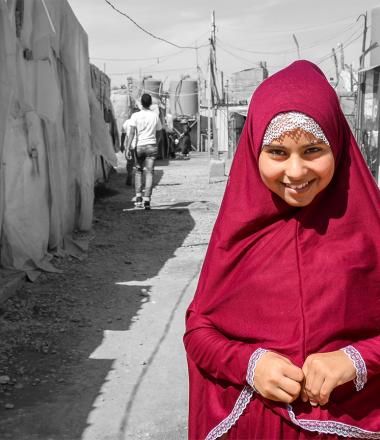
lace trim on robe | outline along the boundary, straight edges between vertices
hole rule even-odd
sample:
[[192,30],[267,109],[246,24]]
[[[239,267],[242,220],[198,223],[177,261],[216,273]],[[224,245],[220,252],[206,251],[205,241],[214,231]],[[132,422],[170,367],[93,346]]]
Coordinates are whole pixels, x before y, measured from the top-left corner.
[[354,381],[355,386],[357,391],[359,391],[363,389],[367,381],[367,370],[365,362],[361,355],[359,351],[354,348],[354,347],[350,345],[341,349],[352,361],[356,371],[356,377]]
[[205,440],[215,440],[217,439],[229,431],[231,427],[235,424],[246,408],[252,397],[254,390],[250,386],[246,385],[243,389],[237,400],[231,413],[221,422],[214,428],[210,431]]
[[[256,390],[254,386],[254,375],[257,363],[261,357],[267,350],[259,348],[252,354],[248,364],[246,379],[249,386],[245,386],[238,398],[231,413],[214,428],[210,431],[205,440],[215,440],[226,434],[237,421],[246,408]],[[366,430],[350,425],[334,421],[309,420],[303,419],[297,419],[291,405],[288,405],[287,409],[291,421],[296,425],[305,430],[315,432],[322,434],[330,434],[345,437],[363,439],[380,440],[380,432],[375,432]],[[367,371],[365,363],[359,352],[353,346],[348,346],[342,349],[350,358],[354,364],[357,374],[355,381],[355,386],[358,391],[363,388],[367,380]]]
[[296,425],[308,431],[318,432],[320,434],[327,434],[336,435],[344,437],[363,439],[380,440],[380,432],[369,431],[350,425],[335,421],[308,420],[304,419],[297,419],[291,405],[288,405],[288,413],[292,422]]
[[253,385],[254,379],[254,372],[258,361],[261,357],[267,350],[259,348],[251,355],[247,370],[247,383],[251,386],[245,386],[242,391],[237,400],[231,413],[214,428],[209,432],[205,440],[215,440],[227,433],[236,422],[245,410],[253,395],[256,390]]
[[261,348],[259,348],[251,355],[250,360],[248,366],[246,378],[247,383],[251,386],[254,391],[257,392],[256,388],[254,386],[254,376],[257,363],[260,359],[262,355],[269,351]]

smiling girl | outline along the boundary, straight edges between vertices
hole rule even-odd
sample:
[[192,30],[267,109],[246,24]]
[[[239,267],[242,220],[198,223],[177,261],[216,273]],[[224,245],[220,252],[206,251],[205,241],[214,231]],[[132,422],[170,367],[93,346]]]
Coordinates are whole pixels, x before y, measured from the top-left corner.
[[190,386],[189,440],[239,439],[380,438],[380,193],[368,170],[340,108],[336,94],[318,68],[308,61],[298,61],[266,80],[254,93],[223,201],[212,235],[195,296],[187,312],[185,342],[188,358]]

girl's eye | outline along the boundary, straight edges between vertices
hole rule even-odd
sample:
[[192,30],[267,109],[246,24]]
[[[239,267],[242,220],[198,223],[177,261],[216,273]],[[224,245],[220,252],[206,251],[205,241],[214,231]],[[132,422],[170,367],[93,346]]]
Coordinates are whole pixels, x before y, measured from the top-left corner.
[[305,153],[308,154],[318,153],[322,150],[321,147],[310,147],[305,150]]
[[269,149],[268,152],[270,155],[275,156],[284,156],[286,155],[285,151],[284,151],[280,149]]

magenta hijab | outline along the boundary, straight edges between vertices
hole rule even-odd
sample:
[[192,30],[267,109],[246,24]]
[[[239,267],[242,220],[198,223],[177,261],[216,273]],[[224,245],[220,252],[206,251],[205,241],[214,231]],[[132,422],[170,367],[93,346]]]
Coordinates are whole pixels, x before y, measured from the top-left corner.
[[[188,356],[190,384],[189,439],[194,440],[220,437],[207,435],[231,415],[244,387],[244,375],[251,354],[260,347],[281,353],[301,368],[308,354],[335,350],[364,341],[380,348],[380,193],[364,161],[341,109],[336,94],[318,67],[308,61],[297,61],[264,81],[254,93],[218,217],[215,224],[194,299],[187,312],[185,343]],[[314,119],[322,129],[329,142],[335,158],[335,173],[330,185],[305,208],[295,208],[288,205],[264,185],[259,175],[258,160],[266,127],[277,114],[290,111],[301,112]],[[267,400],[253,392],[252,399],[257,399],[288,421],[308,430],[343,434],[334,428],[342,426],[360,433],[370,432],[372,436],[359,438],[380,438],[380,355],[378,355],[379,369],[371,373],[364,389],[357,393],[351,382],[335,390],[327,406],[314,408],[297,400],[291,407]],[[236,345],[238,356],[224,356],[220,353],[234,350]],[[218,352],[211,349],[221,346]]]

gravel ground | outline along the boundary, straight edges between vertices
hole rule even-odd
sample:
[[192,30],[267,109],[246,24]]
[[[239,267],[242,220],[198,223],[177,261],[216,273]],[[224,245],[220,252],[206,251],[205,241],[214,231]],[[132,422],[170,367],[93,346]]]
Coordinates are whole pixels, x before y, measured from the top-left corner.
[[[87,418],[112,363],[109,359],[93,361],[89,355],[100,345],[105,330],[122,331],[128,330],[149,298],[149,290],[137,286],[128,288],[128,296],[116,280],[133,280],[141,283],[156,276],[167,261],[173,258],[178,248],[206,247],[213,222],[217,213],[226,179],[214,184],[208,184],[208,160],[206,155],[195,154],[190,161],[159,162],[156,169],[154,190],[151,211],[137,211],[133,209],[133,190],[124,185],[125,175],[112,174],[107,187],[98,193],[94,210],[94,226],[91,232],[77,235],[89,241],[89,256],[82,261],[72,258],[55,258],[54,264],[64,272],[57,274],[43,273],[35,283],[26,283],[15,295],[0,306],[0,438],[14,440],[74,440],[80,438],[87,425]],[[70,406],[67,402],[80,402]]]

